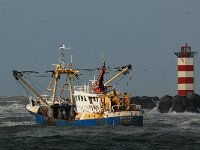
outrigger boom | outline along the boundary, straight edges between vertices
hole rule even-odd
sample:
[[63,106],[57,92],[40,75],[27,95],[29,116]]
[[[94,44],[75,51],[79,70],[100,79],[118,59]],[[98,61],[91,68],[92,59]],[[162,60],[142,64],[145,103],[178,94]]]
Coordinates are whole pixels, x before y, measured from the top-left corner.
[[103,86],[106,86],[111,82],[121,75],[122,74],[128,72],[128,70],[132,70],[132,65],[128,64],[130,65],[125,66],[124,69],[117,74],[109,80],[103,84],[105,85]]
[[13,70],[13,75],[17,81],[18,80],[19,80],[31,90],[32,92],[33,93],[37,96],[39,97],[39,101],[43,104],[47,106],[49,106],[49,105],[37,91],[27,82],[23,79],[23,73],[15,70]]

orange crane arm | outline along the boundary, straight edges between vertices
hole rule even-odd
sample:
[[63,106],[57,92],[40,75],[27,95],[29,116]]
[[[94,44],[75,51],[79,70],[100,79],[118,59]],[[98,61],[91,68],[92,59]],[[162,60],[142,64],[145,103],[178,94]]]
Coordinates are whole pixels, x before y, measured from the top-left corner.
[[121,75],[122,74],[124,73],[130,69],[131,69],[131,66],[129,65],[127,66],[121,71],[109,80],[103,84],[105,85],[103,86],[106,86],[111,82]]

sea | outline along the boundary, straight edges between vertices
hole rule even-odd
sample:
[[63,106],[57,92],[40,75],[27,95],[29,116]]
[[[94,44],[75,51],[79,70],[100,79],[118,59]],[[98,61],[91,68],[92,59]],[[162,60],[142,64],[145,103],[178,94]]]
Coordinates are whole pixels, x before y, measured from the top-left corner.
[[84,127],[67,127],[45,126],[36,125],[33,116],[26,111],[25,106],[28,102],[28,97],[17,96],[15,97],[0,97],[0,150],[17,150],[28,149],[26,150],[37,149],[74,150],[200,150],[200,114],[192,113],[177,113],[171,112],[166,114],[162,114],[158,112],[157,108],[150,110],[144,110],[144,123],[143,127],[133,126],[106,126]]

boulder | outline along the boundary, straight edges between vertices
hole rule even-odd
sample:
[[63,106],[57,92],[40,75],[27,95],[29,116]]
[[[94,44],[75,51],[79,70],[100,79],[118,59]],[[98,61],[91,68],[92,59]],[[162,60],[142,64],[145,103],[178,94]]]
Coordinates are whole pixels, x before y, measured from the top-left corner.
[[195,105],[194,100],[195,99],[185,99],[185,102],[184,103],[186,104],[185,109],[185,111],[190,112],[192,112],[199,113],[197,105]]
[[163,97],[162,97],[159,102],[158,109],[160,113],[167,113],[169,111],[172,106],[172,97],[168,95],[167,95]]
[[175,95],[172,99],[172,111],[179,112],[184,112],[186,110],[186,106],[185,99],[184,97],[176,96]]
[[155,102],[159,102],[160,98],[159,100],[159,97],[151,97],[151,99]]
[[200,113],[200,95],[194,93],[190,93],[192,94],[189,94],[185,97],[177,96],[171,97],[173,96],[166,95],[159,100],[159,98],[157,97],[149,97],[145,96],[141,97],[133,97],[131,98],[131,102],[132,104],[136,104],[141,105],[143,109],[152,109],[157,106],[156,105],[158,102],[158,111],[161,113],[168,113],[170,110],[176,112],[186,112],[184,111],[191,112]]
[[187,94],[187,99],[192,101],[195,107],[197,107],[197,109],[200,109],[200,95],[196,94],[197,93],[193,93],[188,95]]
[[131,102],[132,104],[136,104],[141,105],[143,109],[154,109],[152,108],[156,107],[156,102],[153,100],[158,98],[153,97],[152,99],[152,97],[142,96],[144,97],[140,97],[136,96],[138,97],[133,97],[131,98]]

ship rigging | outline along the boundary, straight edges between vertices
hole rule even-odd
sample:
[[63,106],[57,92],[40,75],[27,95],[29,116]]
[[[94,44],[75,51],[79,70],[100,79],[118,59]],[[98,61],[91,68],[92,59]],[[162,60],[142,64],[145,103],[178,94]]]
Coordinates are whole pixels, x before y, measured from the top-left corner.
[[[122,94],[115,90],[111,84],[114,80],[120,76],[124,77],[126,75],[132,70],[132,65],[125,66],[112,68],[106,67],[105,62],[103,64],[99,69],[99,74],[98,78],[91,81],[91,83],[81,85],[73,87],[73,78],[78,79],[80,70],[93,70],[91,69],[73,69],[72,62],[72,56],[70,64],[66,64],[65,59],[65,50],[67,49],[64,45],[59,48],[61,57],[59,59],[59,64],[55,64],[55,69],[50,71],[45,72],[52,72],[51,80],[47,87],[42,94],[32,85],[27,80],[26,76],[35,73],[39,73],[34,71],[18,71],[14,70],[13,75],[18,82],[32,95],[29,97],[30,103],[26,107],[29,112],[34,115],[36,119],[36,123],[40,124],[69,125],[111,125],[131,125],[133,124],[138,125],[142,125],[143,120],[141,113],[141,106],[132,104],[130,104],[130,95],[126,93]],[[111,78],[104,82],[105,78],[104,77],[107,72],[112,69],[117,70],[117,74]],[[67,88],[69,91],[69,97],[63,96]],[[59,89],[59,84],[64,81],[61,86],[63,88]],[[50,94],[51,92],[50,96],[46,95],[48,91]],[[62,81],[61,76],[65,76]],[[115,113],[118,112],[118,115]],[[113,123],[109,122],[112,121]]]

